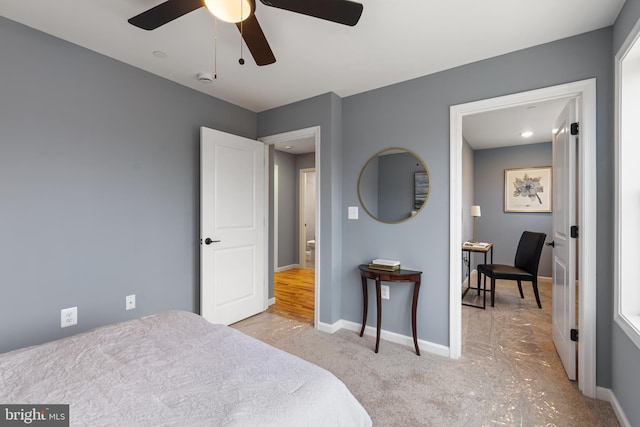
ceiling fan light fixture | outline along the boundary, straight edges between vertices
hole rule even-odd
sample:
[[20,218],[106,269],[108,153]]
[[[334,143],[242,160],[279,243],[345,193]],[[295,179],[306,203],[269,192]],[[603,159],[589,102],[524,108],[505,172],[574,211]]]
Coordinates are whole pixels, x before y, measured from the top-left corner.
[[254,0],[204,0],[205,5],[210,12],[217,18],[223,21],[231,23],[237,23],[245,20],[252,15],[255,8],[255,4]]

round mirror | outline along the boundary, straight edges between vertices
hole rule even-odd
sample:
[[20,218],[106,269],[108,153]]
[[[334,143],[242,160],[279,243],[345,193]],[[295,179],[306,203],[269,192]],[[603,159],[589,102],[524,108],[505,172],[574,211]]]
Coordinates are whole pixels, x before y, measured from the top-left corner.
[[416,215],[425,205],[430,193],[430,177],[428,169],[422,159],[411,151],[401,148],[388,148],[375,154],[367,161],[360,174],[358,181],[358,197],[363,208],[370,216],[379,221],[387,223],[397,223],[405,221]]

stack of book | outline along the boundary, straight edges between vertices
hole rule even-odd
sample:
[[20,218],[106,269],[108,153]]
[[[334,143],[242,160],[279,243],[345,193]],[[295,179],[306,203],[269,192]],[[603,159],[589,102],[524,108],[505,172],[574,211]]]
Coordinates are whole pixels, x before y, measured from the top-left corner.
[[487,248],[489,245],[489,243],[483,242],[475,242],[467,241],[463,243],[463,246],[471,247],[476,248]]
[[369,268],[387,271],[396,271],[400,269],[400,263],[399,261],[383,259],[375,259],[369,263]]

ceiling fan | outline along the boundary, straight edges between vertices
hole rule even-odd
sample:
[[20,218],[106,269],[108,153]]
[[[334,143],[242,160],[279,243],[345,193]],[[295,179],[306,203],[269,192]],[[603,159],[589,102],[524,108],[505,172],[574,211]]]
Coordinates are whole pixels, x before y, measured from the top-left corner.
[[[207,7],[212,14],[223,21],[235,23],[240,31],[245,42],[257,65],[261,66],[275,63],[275,57],[257,20],[254,13],[256,5],[255,0],[168,0],[129,19],[129,23],[137,27],[147,30],[153,30],[201,7]],[[356,25],[362,13],[363,5],[349,0],[260,0],[264,5],[278,8],[350,26]]]

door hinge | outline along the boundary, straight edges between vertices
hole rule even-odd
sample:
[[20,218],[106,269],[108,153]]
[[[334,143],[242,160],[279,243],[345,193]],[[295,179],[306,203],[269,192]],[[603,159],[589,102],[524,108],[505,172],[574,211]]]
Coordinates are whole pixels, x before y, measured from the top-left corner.
[[579,227],[577,226],[571,226],[570,231],[570,236],[573,238],[578,238],[579,236]]
[[570,337],[571,341],[578,342],[579,340],[579,331],[576,329],[571,329],[570,332]]
[[575,123],[571,123],[570,127],[570,131],[571,135],[578,135],[579,131],[579,123],[577,122],[573,122]]

